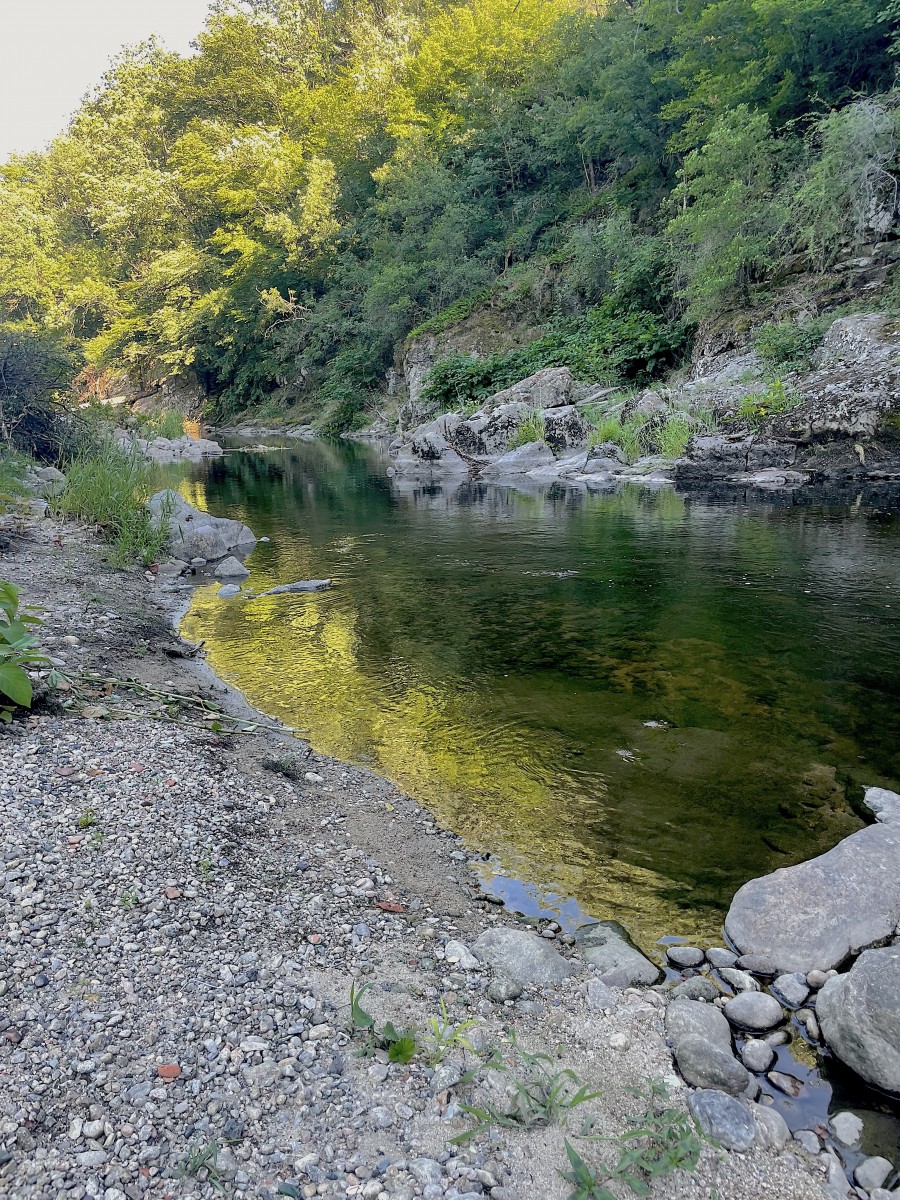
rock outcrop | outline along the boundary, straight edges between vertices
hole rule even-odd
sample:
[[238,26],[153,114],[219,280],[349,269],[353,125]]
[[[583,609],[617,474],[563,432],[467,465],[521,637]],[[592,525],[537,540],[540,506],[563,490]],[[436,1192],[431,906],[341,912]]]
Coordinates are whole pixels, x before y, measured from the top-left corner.
[[225,452],[218,442],[203,438],[193,438],[186,434],[179,438],[173,439],[162,437],[147,439],[136,436],[127,430],[117,429],[115,435],[118,442],[126,449],[135,448],[151,461],[162,463],[177,461],[189,461],[196,462],[208,457],[219,457]]
[[167,523],[169,530],[169,549],[180,559],[186,562],[196,559],[215,561],[231,555],[241,558],[250,553],[256,545],[257,539],[251,530],[239,521],[212,516],[194,508],[172,489],[167,489],[152,496],[148,504],[155,525]]
[[779,973],[832,969],[863,949],[887,942],[900,922],[900,820],[888,820],[857,831],[823,855],[748,882],[735,894],[724,925],[730,940],[745,954],[759,954],[773,961]]
[[848,973],[830,978],[819,993],[816,1010],[822,1033],[835,1054],[868,1082],[889,1092],[900,1094],[900,945],[864,951]]

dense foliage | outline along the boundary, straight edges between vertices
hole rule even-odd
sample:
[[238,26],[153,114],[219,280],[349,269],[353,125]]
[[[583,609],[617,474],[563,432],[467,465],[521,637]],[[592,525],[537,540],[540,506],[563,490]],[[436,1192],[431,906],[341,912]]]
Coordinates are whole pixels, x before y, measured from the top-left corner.
[[[489,387],[528,367],[563,361],[587,377],[644,378],[679,355],[687,328],[730,305],[746,303],[787,257],[800,255],[810,269],[826,271],[842,253],[896,229],[900,110],[893,88],[898,32],[898,5],[879,0],[616,0],[596,6],[572,0],[337,0],[215,0],[194,56],[181,58],[151,43],[126,51],[47,152],[15,158],[0,169],[0,330],[57,360],[61,349],[94,372],[124,372],[141,383],[173,375],[197,384],[226,413],[265,401],[302,402],[332,430],[347,425],[381,383],[398,344],[416,325],[434,329],[500,297],[547,328],[539,343],[493,365]],[[464,368],[445,385],[473,397],[485,383],[482,368]]]

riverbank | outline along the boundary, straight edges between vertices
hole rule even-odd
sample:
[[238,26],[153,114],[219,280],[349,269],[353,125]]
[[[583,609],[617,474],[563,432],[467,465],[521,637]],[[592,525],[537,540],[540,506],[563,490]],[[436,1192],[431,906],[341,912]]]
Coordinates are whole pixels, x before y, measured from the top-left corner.
[[[0,1180],[12,1196],[210,1197],[221,1189],[243,1195],[362,1196],[376,1200],[491,1195],[496,1200],[566,1197],[564,1135],[578,1133],[588,1112],[607,1143],[575,1142],[587,1162],[616,1161],[615,1141],[641,1120],[646,1104],[630,1093],[651,1078],[666,1080],[674,1110],[684,1113],[687,1090],[674,1072],[663,1020],[664,997],[653,988],[603,988],[560,936],[544,936],[517,957],[521,983],[468,955],[483,931],[517,922],[477,895],[456,838],[383,779],[312,752],[303,741],[263,727],[230,736],[182,705],[186,723],[160,723],[176,694],[231,708],[243,729],[254,723],[170,632],[173,596],[143,576],[112,571],[85,531],[44,522],[14,540],[2,571],[48,611],[42,640],[67,673],[137,681],[142,692],[100,683],[67,714],[43,710],[3,731],[5,971],[3,998]],[[512,1027],[522,1047],[551,1054],[553,1074],[570,1069],[597,1098],[527,1130],[494,1126],[460,1150],[449,1141],[474,1125],[458,1106],[473,1094],[458,1081],[499,1047],[512,1070],[527,1073],[528,1061],[509,1039]],[[764,1120],[749,1149],[735,1154],[705,1144],[695,1171],[660,1178],[653,1193],[670,1197],[820,1197],[827,1165]],[[355,1057],[367,1036],[348,1034],[350,983],[373,982],[362,1003],[378,1021],[414,1031],[419,1050],[410,1063]],[[496,1070],[476,1085],[481,1104],[508,1105],[510,1076]],[[440,1058],[440,1025],[476,1022]]]

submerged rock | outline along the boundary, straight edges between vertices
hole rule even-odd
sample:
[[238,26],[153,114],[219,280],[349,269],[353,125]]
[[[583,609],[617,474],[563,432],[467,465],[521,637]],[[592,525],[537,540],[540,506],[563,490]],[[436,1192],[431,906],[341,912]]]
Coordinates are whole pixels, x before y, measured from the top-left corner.
[[482,933],[475,942],[472,949],[480,962],[486,963],[515,983],[525,986],[536,984],[555,984],[560,983],[577,973],[577,969],[559,954],[547,941],[532,933],[508,927],[499,927]]
[[743,951],[770,957],[781,972],[805,972],[836,967],[858,951],[889,940],[900,921],[900,823],[882,822],[852,834],[827,853],[797,865],[779,869],[769,875],[749,881],[735,894],[724,925],[729,938]]
[[323,579],[321,580],[306,580],[278,586],[256,594],[256,598],[267,596],[292,593],[312,593],[327,590],[333,586],[332,579]]
[[835,1054],[868,1082],[889,1092],[900,1093],[900,945],[864,951],[848,973],[830,978],[818,994],[816,1011],[822,1035]]
[[587,962],[597,967],[602,981],[610,985],[624,987],[636,984],[655,984],[661,979],[662,973],[659,968],[643,955],[631,941],[624,927],[615,922],[598,922],[583,926],[576,931],[575,939],[579,952]]
[[212,516],[194,508],[171,488],[154,494],[148,504],[153,522],[157,526],[168,522],[170,549],[182,559],[188,562],[195,557],[213,561],[234,554],[245,557],[255,546],[257,539],[251,530],[239,521]]

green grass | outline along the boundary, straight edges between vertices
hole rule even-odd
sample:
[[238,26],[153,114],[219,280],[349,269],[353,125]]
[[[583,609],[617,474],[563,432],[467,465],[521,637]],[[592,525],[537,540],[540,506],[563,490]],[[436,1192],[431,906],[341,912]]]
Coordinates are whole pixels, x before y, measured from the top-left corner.
[[757,430],[771,417],[791,411],[801,402],[802,397],[790,386],[785,384],[776,378],[764,391],[748,394],[742,400],[737,411],[737,421]]
[[535,442],[545,440],[546,432],[544,419],[541,410],[535,408],[525,419],[508,441],[508,448],[511,450]]
[[68,465],[66,487],[56,502],[56,511],[62,516],[75,518],[97,526],[110,544],[112,565],[124,568],[137,562],[147,565],[160,559],[166,552],[169,531],[164,525],[154,526],[146,503],[153,491],[154,475],[152,466],[136,451],[125,450],[109,440],[101,440],[83,448]]
[[6,447],[0,449],[0,510],[25,494],[27,490],[24,485],[23,480],[31,464],[27,458]]
[[646,438],[647,419],[639,414],[623,421],[619,415],[610,413],[600,413],[587,419],[592,420],[593,428],[588,440],[588,445],[592,447],[611,442],[620,447],[630,463],[651,450]]
[[147,429],[153,437],[162,437],[173,440],[180,438],[184,433],[184,414],[177,410],[164,409],[157,413],[151,414],[141,420],[142,427]]

